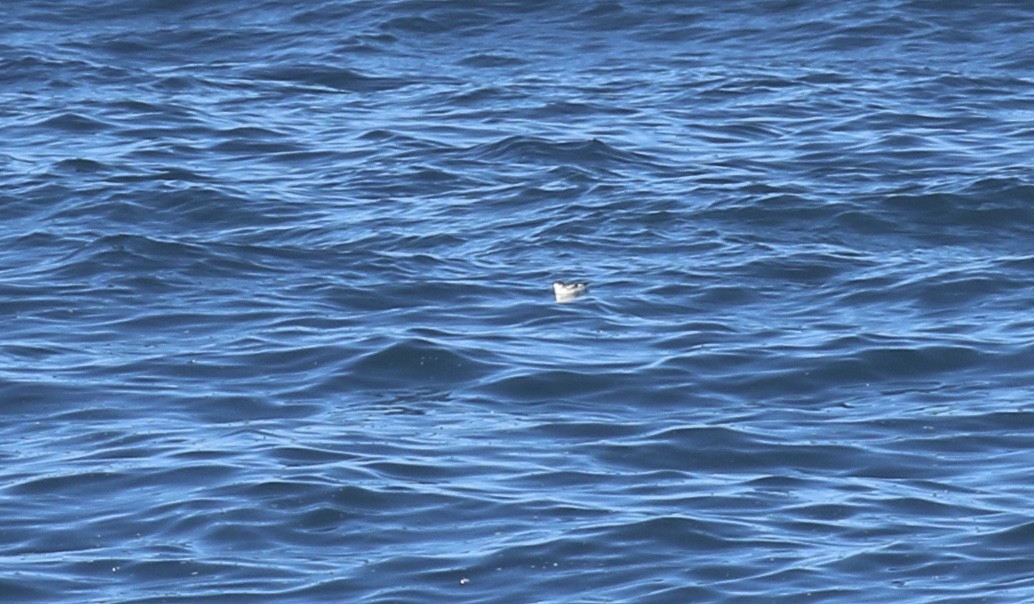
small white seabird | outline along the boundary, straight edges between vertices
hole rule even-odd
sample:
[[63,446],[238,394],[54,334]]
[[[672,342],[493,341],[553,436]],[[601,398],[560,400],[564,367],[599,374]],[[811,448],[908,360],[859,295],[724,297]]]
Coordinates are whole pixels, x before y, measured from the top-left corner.
[[562,281],[555,281],[552,286],[554,295],[557,302],[568,302],[586,293],[588,286],[588,282],[565,283]]

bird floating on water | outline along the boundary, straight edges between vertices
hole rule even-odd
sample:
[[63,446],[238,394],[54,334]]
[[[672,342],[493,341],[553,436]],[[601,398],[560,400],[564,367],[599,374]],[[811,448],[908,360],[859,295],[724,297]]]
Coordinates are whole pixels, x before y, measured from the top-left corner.
[[588,282],[582,282],[566,283],[562,281],[554,281],[552,286],[554,295],[557,302],[568,302],[586,293],[588,286]]

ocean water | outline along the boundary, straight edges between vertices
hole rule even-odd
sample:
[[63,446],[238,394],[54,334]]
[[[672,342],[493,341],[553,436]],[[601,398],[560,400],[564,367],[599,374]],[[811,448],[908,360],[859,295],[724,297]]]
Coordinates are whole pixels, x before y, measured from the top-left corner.
[[[1034,317],[1034,4],[1027,2],[740,0],[720,3],[631,0],[213,2],[20,0],[4,6],[0,45],[0,601],[57,603],[336,602],[649,602],[1034,602]],[[590,281],[589,295],[558,305],[549,286],[556,279]]]

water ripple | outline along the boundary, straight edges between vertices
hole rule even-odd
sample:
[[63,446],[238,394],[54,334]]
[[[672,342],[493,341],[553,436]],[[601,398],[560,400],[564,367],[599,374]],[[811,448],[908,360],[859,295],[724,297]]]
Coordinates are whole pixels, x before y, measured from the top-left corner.
[[[1034,593],[1025,547],[1031,536],[1031,274],[1031,8],[1021,1],[974,4],[892,0],[873,12],[852,4],[771,1],[688,7],[676,2],[474,2],[461,8],[433,2],[185,3],[108,1],[92,5],[13,2],[0,26],[0,207],[0,461],[4,596],[20,602],[364,601],[707,602],[1028,601]],[[556,279],[590,280],[589,295],[556,305],[549,285]]]

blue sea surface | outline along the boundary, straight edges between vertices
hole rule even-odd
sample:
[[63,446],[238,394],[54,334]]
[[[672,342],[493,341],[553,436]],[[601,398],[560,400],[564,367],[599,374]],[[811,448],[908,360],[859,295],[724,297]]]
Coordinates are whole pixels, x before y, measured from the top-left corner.
[[[5,4],[0,39],[0,601],[24,603],[338,603],[1033,602],[1034,584],[1034,2],[739,0],[719,3],[633,0],[315,1],[21,0]],[[559,305],[550,290],[553,280],[589,280],[589,294]]]

